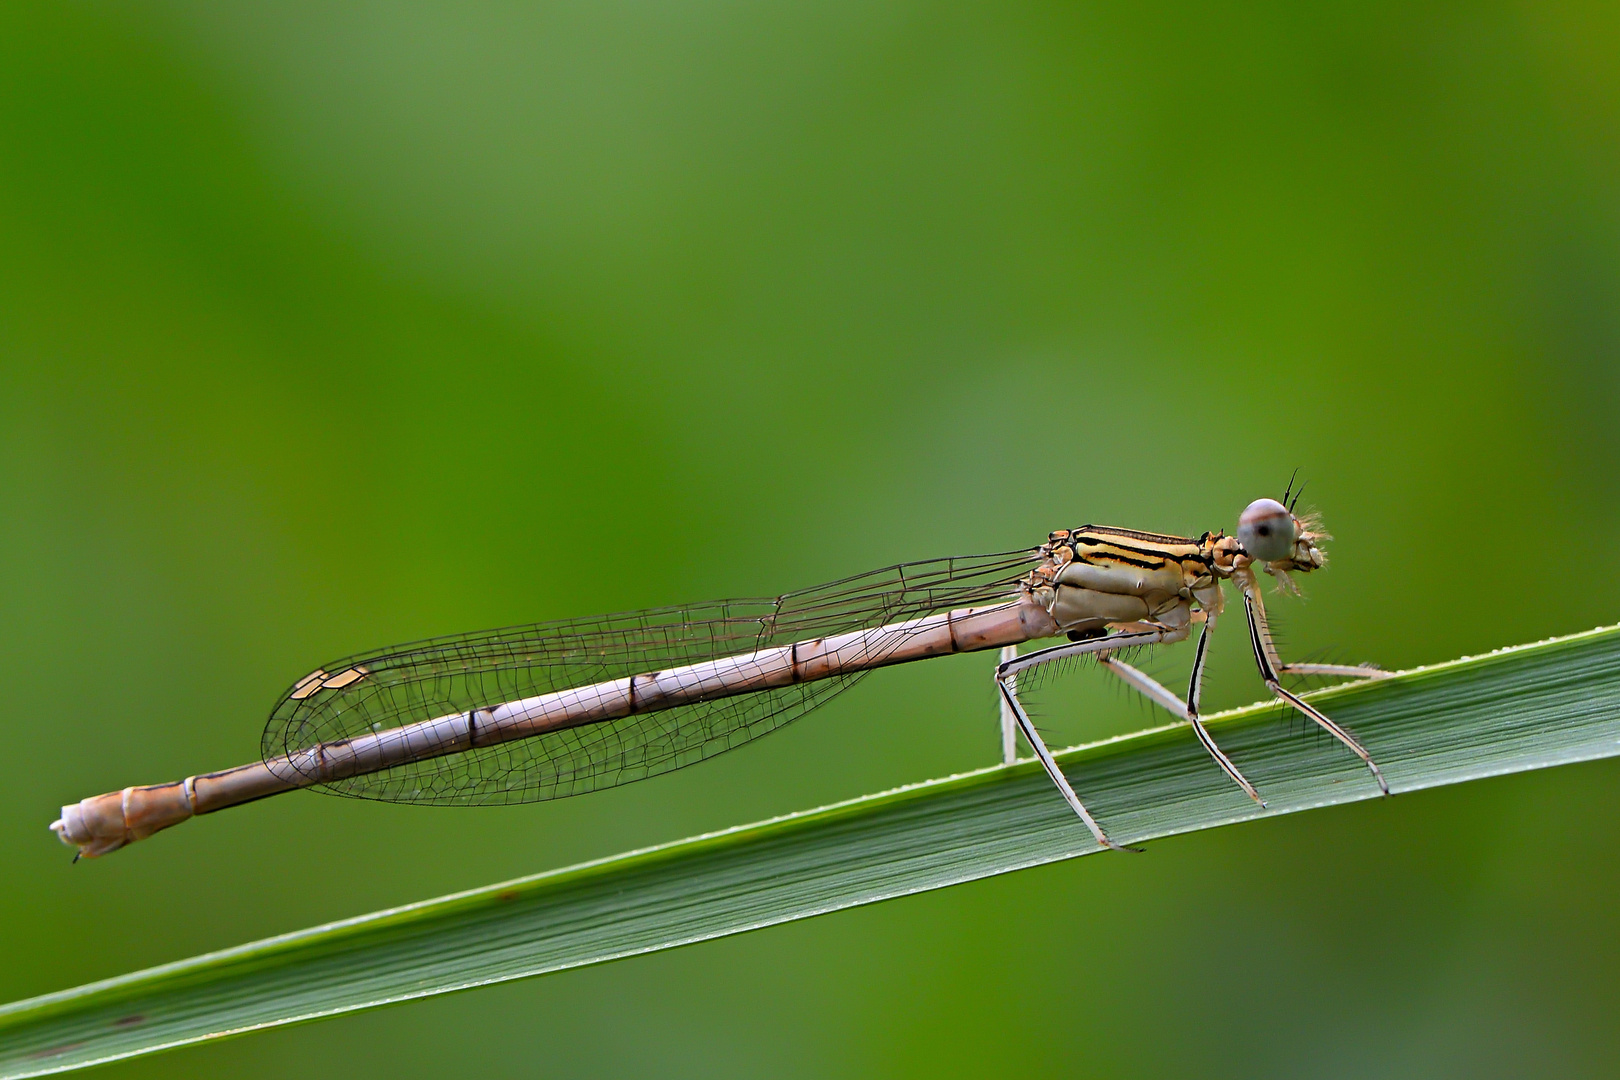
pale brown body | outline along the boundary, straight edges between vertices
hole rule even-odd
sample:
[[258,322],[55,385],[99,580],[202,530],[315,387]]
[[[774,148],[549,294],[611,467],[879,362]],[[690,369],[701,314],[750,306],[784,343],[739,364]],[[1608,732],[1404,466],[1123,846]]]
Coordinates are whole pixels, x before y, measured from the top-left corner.
[[[1109,669],[1192,723],[1216,760],[1251,796],[1259,797],[1198,724],[1196,701],[1203,654],[1202,639],[1187,703],[1110,654],[1122,648],[1182,640],[1196,621],[1212,627],[1223,606],[1222,580],[1235,578],[1244,594],[1262,675],[1276,692],[1334,732],[1371,764],[1371,760],[1348,735],[1275,683],[1282,666],[1271,650],[1251,560],[1238,539],[1215,533],[1195,539],[1091,526],[1054,532],[1038,552],[1039,562],[1005,604],[944,612],[898,623],[646,673],[428,719],[311,747],[304,751],[174,783],[122,789],[66,806],[53,829],[84,856],[99,856],[194,816],[291,790],[498,743],[665,709],[949,654],[1000,648],[1066,633],[1072,642],[1004,661],[997,671],[1007,725],[1017,723],[1067,799],[1103,845],[1114,847],[1071,790],[1016,699],[1016,672],[1061,656],[1095,652]],[[1285,580],[1288,570],[1307,572],[1323,565],[1311,531],[1293,518],[1298,541],[1265,568]],[[319,671],[299,682],[287,696],[295,701],[365,680],[367,669],[355,666],[331,677]],[[1309,670],[1330,674],[1374,675],[1375,669],[1314,665]]]

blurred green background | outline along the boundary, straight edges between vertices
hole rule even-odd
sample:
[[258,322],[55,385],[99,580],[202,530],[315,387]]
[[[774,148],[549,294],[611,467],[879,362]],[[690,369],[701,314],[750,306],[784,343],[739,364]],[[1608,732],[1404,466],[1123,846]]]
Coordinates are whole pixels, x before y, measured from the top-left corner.
[[[998,748],[986,656],[881,673],[800,725],[694,770],[573,801],[491,810],[431,810],[295,795],[204,819],[109,859],[75,866],[44,827],[63,801],[252,760],[267,709],[290,682],[330,656],[426,635],[719,596],[773,593],[904,559],[1019,547],[1086,520],[1192,533],[1224,526],[1299,466],[1336,540],[1305,601],[1272,605],[1289,651],[1403,667],[1620,619],[1606,542],[1620,525],[1620,14],[1613,4],[1053,5],[632,3],[13,3],[0,8],[0,659],[7,768],[0,790],[0,997],[11,1000],[307,925],[993,762]],[[1209,1076],[1613,1076],[1619,1068],[1620,761],[1503,779],[1157,843],[1148,856],[1074,862],[657,955],[127,1063],[106,1076]],[[1084,674],[1043,720],[1068,743],[1159,722],[1141,703]],[[1259,697],[1241,633],[1214,646],[1211,705]]]

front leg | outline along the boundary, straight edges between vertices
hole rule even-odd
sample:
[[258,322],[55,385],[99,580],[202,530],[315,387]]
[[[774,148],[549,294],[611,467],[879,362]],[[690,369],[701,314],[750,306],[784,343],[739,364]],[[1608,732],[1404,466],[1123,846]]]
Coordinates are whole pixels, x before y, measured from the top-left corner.
[[1307,663],[1286,663],[1276,665],[1276,670],[1283,674],[1339,676],[1360,679],[1381,679],[1393,677],[1393,673],[1372,664],[1350,665]]
[[1258,582],[1252,570],[1246,569],[1234,575],[1243,596],[1253,651],[1261,677],[1274,694],[1322,727],[1358,756],[1370,770],[1384,795],[1390,795],[1390,789],[1379,768],[1365,748],[1346,730],[1281,685],[1280,678],[1281,673],[1354,674],[1361,677],[1387,677],[1387,673],[1371,667],[1349,667],[1334,665],[1282,665],[1272,640]]
[[[1392,673],[1372,664],[1347,665],[1311,663],[1284,663],[1280,658],[1271,635],[1257,580],[1251,571],[1245,576],[1237,579],[1244,596],[1257,656],[1263,651],[1273,676],[1288,675],[1310,675],[1335,676],[1359,679],[1380,679],[1392,677]],[[1261,677],[1265,677],[1264,664]]]

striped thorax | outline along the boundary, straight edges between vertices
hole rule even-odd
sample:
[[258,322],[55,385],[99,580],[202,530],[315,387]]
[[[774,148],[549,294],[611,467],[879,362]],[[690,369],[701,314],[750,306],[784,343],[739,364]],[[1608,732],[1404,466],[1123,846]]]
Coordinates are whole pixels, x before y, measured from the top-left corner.
[[[1025,587],[1071,638],[1091,637],[1111,628],[1144,627],[1178,630],[1190,626],[1195,610],[1217,616],[1224,609],[1220,580],[1233,577],[1248,579],[1255,562],[1286,584],[1289,571],[1308,572],[1323,565],[1323,556],[1314,541],[1325,538],[1276,502],[1264,500],[1251,506],[1240,529],[1249,545],[1222,532],[1206,533],[1197,539],[1098,525],[1053,532],[1040,550],[1045,562],[1027,577]],[[1285,517],[1272,522],[1272,506]]]
[[1139,625],[1179,629],[1191,624],[1194,604],[1201,610],[1219,612],[1223,601],[1218,579],[1230,575],[1230,558],[1220,560],[1217,547],[1225,535],[1186,538],[1090,524],[1079,529],[1054,531],[1040,551],[1046,561],[1028,576],[1026,587],[1070,637],[1090,637],[1108,628]]

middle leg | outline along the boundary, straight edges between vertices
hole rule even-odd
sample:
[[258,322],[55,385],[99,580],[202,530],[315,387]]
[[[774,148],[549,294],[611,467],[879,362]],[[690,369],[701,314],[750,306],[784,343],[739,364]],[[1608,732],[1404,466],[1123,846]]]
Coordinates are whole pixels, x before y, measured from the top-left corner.
[[1264,808],[1266,804],[1252,785],[1217,745],[1205,727],[1199,714],[1201,684],[1209,637],[1217,617],[1210,612],[1206,617],[1198,640],[1187,698],[1185,703],[1161,684],[1136,668],[1110,655],[1103,655],[1099,659],[1102,666],[1176,716],[1188,720],[1201,744],[1228,776]]

